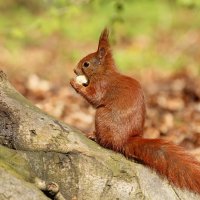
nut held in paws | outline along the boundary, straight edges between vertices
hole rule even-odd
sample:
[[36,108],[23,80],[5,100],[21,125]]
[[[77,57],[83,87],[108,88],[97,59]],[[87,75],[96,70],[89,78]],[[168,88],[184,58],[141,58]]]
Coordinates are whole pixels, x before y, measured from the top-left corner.
[[76,77],[76,82],[79,84],[87,84],[88,81],[85,75],[80,75]]

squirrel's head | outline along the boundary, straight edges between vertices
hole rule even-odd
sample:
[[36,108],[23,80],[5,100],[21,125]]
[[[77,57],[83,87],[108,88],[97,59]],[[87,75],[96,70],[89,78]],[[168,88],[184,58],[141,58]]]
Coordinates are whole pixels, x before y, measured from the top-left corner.
[[109,33],[107,28],[105,28],[102,32],[100,37],[99,39],[99,43],[97,51],[88,55],[79,61],[79,62],[75,70],[73,71],[78,75],[85,75],[89,81],[91,77],[97,75],[103,74],[106,73],[107,70],[111,70],[115,69],[115,65],[113,60],[109,42],[108,37]]

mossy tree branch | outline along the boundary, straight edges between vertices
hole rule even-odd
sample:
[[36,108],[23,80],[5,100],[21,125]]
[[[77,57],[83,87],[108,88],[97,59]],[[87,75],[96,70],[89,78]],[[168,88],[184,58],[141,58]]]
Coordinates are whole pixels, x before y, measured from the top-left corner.
[[[199,199],[194,194],[174,188],[146,167],[128,160],[119,154],[103,148],[94,142],[88,139],[79,131],[48,115],[33,105],[25,98],[15,90],[13,86],[8,81],[5,74],[1,70],[0,75],[0,142],[1,146],[0,157],[0,167],[9,171],[10,167],[27,182],[31,182],[35,176],[43,180],[56,182],[60,187],[60,191],[66,199],[94,199],[99,200],[120,199],[133,200],[148,199],[152,200],[161,199],[168,199],[172,200],[179,199]],[[12,151],[6,148],[14,149]]]

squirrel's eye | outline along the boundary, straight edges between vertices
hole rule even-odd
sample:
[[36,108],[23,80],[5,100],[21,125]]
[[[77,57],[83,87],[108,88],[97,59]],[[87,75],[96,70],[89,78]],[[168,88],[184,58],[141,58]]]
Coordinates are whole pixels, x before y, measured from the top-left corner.
[[84,62],[83,65],[85,67],[89,67],[90,63],[88,62]]

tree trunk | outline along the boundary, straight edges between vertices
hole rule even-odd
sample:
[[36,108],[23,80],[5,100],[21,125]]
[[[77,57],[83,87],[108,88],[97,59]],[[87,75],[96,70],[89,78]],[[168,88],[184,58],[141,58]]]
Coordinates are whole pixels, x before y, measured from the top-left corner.
[[[13,88],[13,87],[8,81],[5,74],[1,70],[0,75],[0,169],[1,175],[8,173],[10,177],[13,176],[21,181],[20,183],[24,182],[36,190],[35,186],[31,183],[34,177],[38,177],[43,180],[56,182],[60,187],[60,191],[67,200],[75,199],[82,200],[112,200],[116,199],[121,200],[141,200],[145,199],[152,200],[161,200],[200,199],[197,195],[186,191],[182,191],[170,185],[156,174],[146,167],[126,159],[123,155],[114,152],[103,148],[94,142],[88,139],[79,131],[48,115],[33,105]],[[0,176],[0,199],[20,199],[16,194],[17,187],[11,187],[5,180],[5,176]],[[46,199],[45,195],[42,192],[41,195],[45,196],[37,199]],[[34,199],[29,195],[23,199]],[[7,187],[2,186],[6,183]]]

